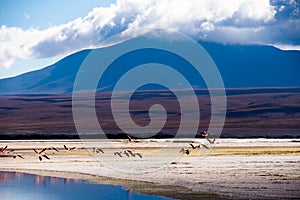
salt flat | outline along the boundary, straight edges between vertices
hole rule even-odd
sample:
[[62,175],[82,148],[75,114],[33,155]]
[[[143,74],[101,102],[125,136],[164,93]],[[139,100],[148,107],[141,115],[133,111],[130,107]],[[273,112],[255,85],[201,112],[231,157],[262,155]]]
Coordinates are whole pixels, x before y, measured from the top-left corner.
[[[211,149],[194,150],[191,155],[183,155],[179,153],[180,148],[189,148],[190,139],[182,139],[178,140],[142,140],[136,144],[123,140],[88,140],[84,141],[76,140],[20,141],[0,141],[0,148],[8,145],[8,149],[15,149],[14,154],[21,153],[25,159],[0,158],[0,170],[7,171],[21,171],[33,173],[85,179],[97,182],[115,182],[145,193],[164,195],[170,197],[184,199],[200,198],[213,199],[229,199],[233,198],[240,199],[298,199],[300,195],[299,187],[300,183],[300,141],[289,139],[276,140],[260,139],[237,140],[233,139],[220,139],[212,146],[202,139],[198,139],[193,142],[207,144]],[[42,149],[46,147],[58,147],[59,152],[50,149],[45,151],[51,160],[44,159],[40,162],[32,149]],[[142,158],[135,156],[128,157],[123,153],[121,158],[113,153],[120,150],[131,149],[142,154]],[[78,148],[73,151],[64,150],[63,145]],[[101,148],[105,154],[95,152],[96,148]],[[150,183],[146,187],[145,183]]]

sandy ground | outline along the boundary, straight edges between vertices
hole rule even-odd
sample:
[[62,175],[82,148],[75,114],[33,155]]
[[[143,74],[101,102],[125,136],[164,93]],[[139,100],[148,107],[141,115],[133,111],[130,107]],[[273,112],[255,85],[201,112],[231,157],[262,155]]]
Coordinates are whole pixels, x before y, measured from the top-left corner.
[[[191,155],[183,155],[177,152],[182,148],[188,148],[191,141],[185,139],[173,141],[169,140],[146,140],[136,143],[131,143],[122,140],[100,141],[72,141],[68,140],[50,141],[0,141],[0,148],[8,145],[8,149],[15,149],[14,154],[22,154],[25,159],[18,158],[0,157],[0,171],[22,171],[36,174],[85,179],[101,183],[121,184],[140,192],[182,199],[269,199],[300,199],[300,140],[232,140],[218,139],[214,147],[204,140],[193,141],[197,144],[201,143],[206,144],[210,149],[193,150]],[[44,159],[40,161],[31,148],[40,150],[46,147],[58,147],[59,152],[48,149],[44,152],[51,160]],[[121,158],[113,153],[129,149],[141,153],[142,157],[128,157],[123,153]],[[63,147],[64,143],[68,147],[78,147],[73,151],[66,151]],[[97,152],[97,148],[101,148],[105,153]]]

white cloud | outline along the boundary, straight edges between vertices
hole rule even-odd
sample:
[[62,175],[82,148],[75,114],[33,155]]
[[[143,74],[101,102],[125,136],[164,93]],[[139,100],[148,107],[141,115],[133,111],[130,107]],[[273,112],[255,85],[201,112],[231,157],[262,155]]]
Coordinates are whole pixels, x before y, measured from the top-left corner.
[[282,50],[299,50],[300,49],[300,45],[293,45],[295,46],[288,45],[284,45],[278,44],[280,45],[273,44],[274,46]]
[[[299,19],[295,18],[299,9],[294,0],[274,0],[271,3],[267,0],[228,0],[225,2],[221,0],[191,0],[187,1],[177,0],[138,1],[134,0],[119,0],[115,3],[107,7],[94,8],[85,18],[78,18],[68,23],[42,30],[34,29],[23,30],[17,27],[0,26],[0,67],[8,67],[12,65],[15,59],[27,59],[44,58],[62,55],[66,55],[85,48],[92,48],[100,45],[103,40],[115,34],[124,32],[138,28],[167,28],[183,32],[197,39],[226,43],[258,43],[291,46],[299,46],[299,35],[290,33],[292,39],[286,38],[286,33],[273,30],[288,30],[289,25],[276,18],[276,16],[285,12],[290,8],[294,8],[288,12],[291,14],[283,20],[289,20],[289,17],[294,17],[292,25],[300,25]],[[293,45],[292,41],[297,41],[298,43]]]

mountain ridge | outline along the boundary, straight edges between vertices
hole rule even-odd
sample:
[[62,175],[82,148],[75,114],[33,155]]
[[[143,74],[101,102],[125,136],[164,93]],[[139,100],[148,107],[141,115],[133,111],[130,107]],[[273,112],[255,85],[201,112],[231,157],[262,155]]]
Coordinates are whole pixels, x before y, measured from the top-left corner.
[[[299,66],[300,60],[300,52],[296,51],[284,51],[271,46],[251,45],[225,45],[217,43],[199,41],[199,43],[207,51],[218,67],[224,82],[225,88],[262,87],[296,87],[300,86],[300,80],[298,77],[300,70]],[[42,69],[26,73],[21,75],[0,80],[0,94],[19,94],[38,93],[63,94],[72,92],[76,74],[81,64],[86,57],[92,50],[88,49],[77,52],[66,57],[53,64]],[[148,55],[138,54],[133,54],[122,60],[118,65],[135,62],[132,65],[149,61]],[[179,65],[178,68],[187,65],[182,61],[178,60],[166,59],[165,64],[171,65]],[[148,52],[152,57],[155,62],[155,55],[158,61],[163,59],[153,50]],[[109,80],[104,84],[110,84],[109,81],[116,81],[116,76],[111,72],[108,77],[113,80]],[[112,91],[111,85],[104,85],[105,91]],[[192,81],[196,82],[202,78],[196,77]],[[186,74],[193,75],[193,71],[187,71]],[[204,87],[203,80],[202,81],[199,87]],[[149,87],[149,89],[158,89]],[[138,60],[137,62],[131,60]]]

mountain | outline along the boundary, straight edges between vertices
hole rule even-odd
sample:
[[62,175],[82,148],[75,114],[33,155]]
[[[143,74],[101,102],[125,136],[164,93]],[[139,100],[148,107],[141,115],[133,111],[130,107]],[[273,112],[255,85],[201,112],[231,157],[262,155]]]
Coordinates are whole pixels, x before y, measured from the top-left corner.
[[226,87],[228,88],[243,87],[277,87],[300,86],[300,81],[299,77],[300,71],[300,51],[284,51],[271,46],[265,46],[253,45],[249,46],[237,45],[222,45],[214,43],[207,43],[202,42],[201,44],[207,51],[213,59],[219,69]]
[[0,93],[10,94],[15,93],[23,94],[30,93],[62,93],[71,92],[76,75],[77,72],[81,64],[84,59],[88,54],[91,50],[84,50],[79,52],[78,52],[64,58],[52,65],[39,70],[34,71],[19,75],[19,76],[4,79],[0,80]]
[[[299,102],[300,90],[299,68],[300,58],[300,51],[284,51],[268,46],[259,46],[225,45],[200,41],[199,43],[204,47],[216,64],[222,76],[226,88],[227,108],[225,125],[221,137],[254,137],[299,138],[300,116]],[[72,91],[75,79],[78,74],[84,77],[83,81],[89,84],[93,77],[98,77],[94,70],[105,67],[102,65],[106,60],[98,56],[88,69],[81,71],[82,63],[93,50],[84,50],[66,57],[51,66],[14,77],[0,80],[0,113],[2,121],[0,121],[0,139],[31,138],[61,138],[78,137],[73,117]],[[192,68],[190,63],[175,54],[157,49],[144,49],[130,52],[119,57],[107,68],[99,82],[97,90],[104,91],[96,94],[95,103],[97,112],[97,116],[103,130],[112,137],[122,137],[123,131],[116,125],[111,109],[111,92],[120,78],[133,67],[148,63],[158,63],[169,66],[175,69],[187,79],[193,87],[200,89],[196,91],[198,98],[202,100],[199,105],[201,112],[200,118],[199,131],[207,129],[211,118],[211,101],[206,89],[202,89],[206,84],[196,70]],[[155,104],[161,104],[167,111],[167,121],[163,129],[154,137],[172,137],[178,130],[178,125],[185,112],[181,113],[177,99],[173,92],[157,84],[149,84],[145,87],[141,87],[132,96],[130,105],[132,118],[138,124],[143,126],[149,122],[149,107]],[[168,81],[172,86],[180,88],[179,80],[175,77],[165,73],[159,74],[151,69],[147,72],[147,76],[160,76]],[[113,45],[105,48],[97,49],[98,55],[108,55],[115,50]],[[125,90],[130,84],[130,79],[121,84]],[[179,90],[183,97],[190,98],[184,90]],[[138,76],[128,77],[141,80],[148,77]],[[117,96],[122,100],[124,92],[120,92]],[[88,131],[95,134],[98,129]],[[126,113],[123,109],[119,113]],[[86,123],[91,122],[85,118]],[[161,89],[158,91],[147,91]]]
[[[201,41],[198,43],[203,46],[210,55],[218,67],[223,79],[226,88],[259,87],[283,87],[300,86],[300,81],[299,77],[300,71],[299,65],[300,61],[300,51],[283,51],[270,46],[253,45],[249,46],[237,45],[226,45]],[[79,68],[84,60],[91,50],[84,50],[66,57],[52,65],[39,70],[27,73],[14,77],[0,80],[0,94],[27,94],[31,93],[56,94],[63,94],[72,92],[73,88],[73,84]],[[171,66],[176,69],[182,74],[189,76],[189,80],[194,87],[206,87],[202,77],[195,75],[195,71],[188,67],[189,63],[175,56],[171,53],[154,49],[147,49],[142,51],[134,51],[117,59],[112,65],[111,70],[106,71],[106,76],[103,78],[101,87],[105,91],[110,91],[118,79],[133,66],[149,63],[159,63]],[[159,89],[159,85],[148,85],[145,89]],[[110,51],[112,47],[106,47],[99,50],[102,51]],[[176,88],[177,81],[170,78]],[[96,64],[94,67],[104,67]]]

